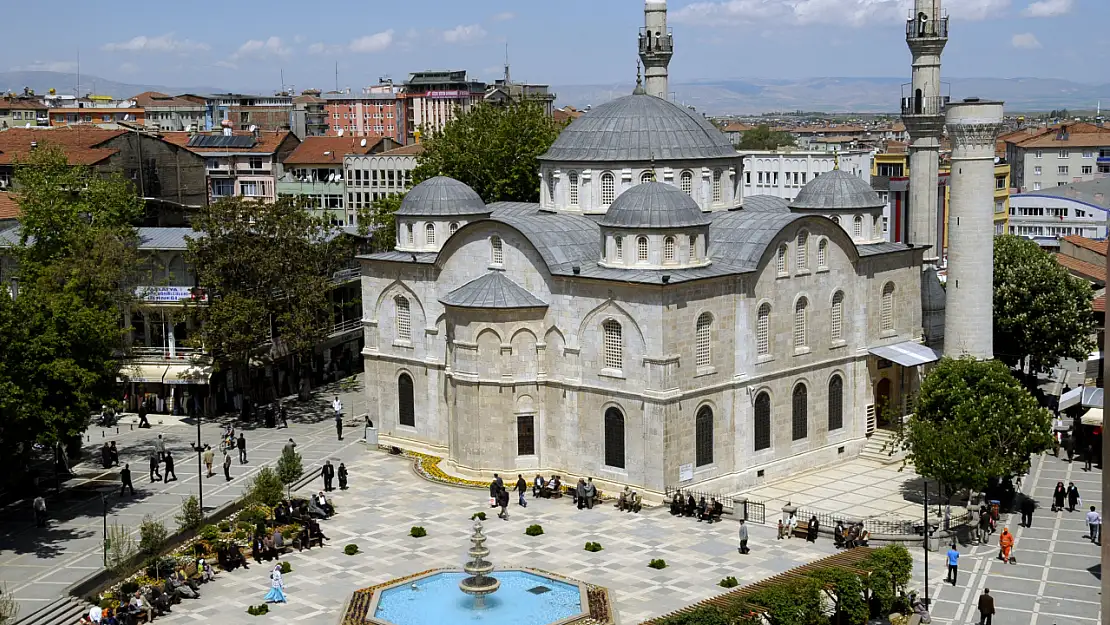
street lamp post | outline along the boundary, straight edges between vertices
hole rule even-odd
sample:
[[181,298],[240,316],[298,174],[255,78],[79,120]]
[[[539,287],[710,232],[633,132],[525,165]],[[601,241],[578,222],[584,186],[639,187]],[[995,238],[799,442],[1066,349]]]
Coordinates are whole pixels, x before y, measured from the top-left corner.
[[197,433],[198,484],[198,494],[199,504],[202,520],[204,516],[203,499],[203,484],[204,478],[202,464],[203,447],[201,440],[201,420],[202,416],[199,410],[196,415]]
[[106,568],[108,565],[108,558],[109,540],[107,534],[107,513],[108,509],[107,494],[101,494],[102,504],[103,541],[103,564]]
[[928,571],[929,541],[928,493],[928,482],[926,478],[924,481],[924,497],[923,506],[924,518],[923,537],[924,559],[924,605],[927,609],[930,605],[929,596],[929,575]]

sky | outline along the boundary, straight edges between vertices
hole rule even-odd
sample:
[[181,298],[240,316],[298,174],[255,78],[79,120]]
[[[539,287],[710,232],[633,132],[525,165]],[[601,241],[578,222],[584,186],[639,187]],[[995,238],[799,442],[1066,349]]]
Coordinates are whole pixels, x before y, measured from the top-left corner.
[[[635,74],[637,29],[643,24],[642,0],[360,0],[320,5],[302,0],[239,0],[221,3],[145,3],[142,10],[116,11],[86,0],[54,0],[47,20],[34,11],[5,11],[0,70],[75,71],[79,54],[81,72],[121,82],[268,91],[285,87],[332,89],[338,87],[359,89],[386,75],[400,81],[410,72],[427,69],[465,69],[479,79],[491,80],[501,74],[507,46],[514,80],[559,85],[600,85],[631,82]],[[671,65],[672,82],[736,78],[909,77],[909,57],[903,25],[913,0],[669,0],[676,53]],[[943,72],[948,77],[1053,77],[1088,83],[1110,83],[1110,66],[1099,55],[1110,45],[1110,0],[943,0],[953,22]]]

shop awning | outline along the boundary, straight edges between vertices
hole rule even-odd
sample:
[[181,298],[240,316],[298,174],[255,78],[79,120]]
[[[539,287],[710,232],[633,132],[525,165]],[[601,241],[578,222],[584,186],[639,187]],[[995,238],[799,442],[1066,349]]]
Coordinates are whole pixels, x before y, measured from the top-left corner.
[[935,350],[919,343],[908,341],[891,345],[869,348],[869,353],[878,357],[886,359],[906,367],[918,366],[939,360],[940,356]]
[[1097,426],[1101,427],[1103,424],[1103,410],[1099,408],[1090,408],[1081,418],[1081,423],[1084,425]]
[[1079,405],[1082,399],[1084,387],[1077,387],[1061,395],[1058,404],[1058,410],[1062,411],[1075,406]]
[[161,364],[156,365],[152,364],[133,364],[131,365],[126,365],[121,369],[117,380],[121,382],[150,383],[162,383],[167,367]]
[[182,385],[185,384],[197,384],[201,385],[208,384],[211,374],[211,367],[196,365],[170,365],[167,369],[163,381],[166,384]]
[[1104,392],[1102,388],[1081,386],[1064,393],[1060,398],[1058,406],[1058,410],[1065,410],[1079,405],[1089,408],[1102,408],[1104,399]]

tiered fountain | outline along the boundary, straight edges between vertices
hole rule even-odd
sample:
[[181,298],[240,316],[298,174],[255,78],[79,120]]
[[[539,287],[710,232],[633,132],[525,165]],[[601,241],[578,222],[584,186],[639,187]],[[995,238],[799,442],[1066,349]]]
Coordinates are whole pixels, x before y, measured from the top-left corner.
[[484,546],[486,538],[482,532],[482,525],[480,520],[476,520],[471,538],[472,546],[468,552],[472,559],[464,565],[464,570],[469,576],[459,581],[459,587],[462,592],[475,598],[474,608],[480,608],[484,606],[484,597],[498,590],[500,586],[500,581],[488,575],[494,568],[491,562],[485,559],[489,556],[490,550]]

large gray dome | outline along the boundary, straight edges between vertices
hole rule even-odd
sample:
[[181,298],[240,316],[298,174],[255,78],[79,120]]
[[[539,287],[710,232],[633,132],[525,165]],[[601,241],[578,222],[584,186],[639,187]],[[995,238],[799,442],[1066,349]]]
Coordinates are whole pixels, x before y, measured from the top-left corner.
[[488,215],[491,211],[477,193],[467,185],[457,180],[443,176],[437,176],[424,181],[412,188],[405,197],[396,215],[403,216],[446,216]]
[[790,205],[791,209],[826,211],[857,210],[883,208],[885,204],[867,182],[857,176],[838,169],[820,175],[805,185]]
[[701,115],[664,99],[648,95],[633,94],[602,104],[580,117],[563,130],[548,152],[540,158],[545,161],[594,162],[617,162],[689,159],[729,158],[738,156],[736,150],[726,136]]
[[655,182],[648,182],[636,186],[620,194],[599,221],[600,226],[619,228],[683,228],[707,226],[712,222],[710,216],[702,212],[696,202],[688,195],[673,185]]

